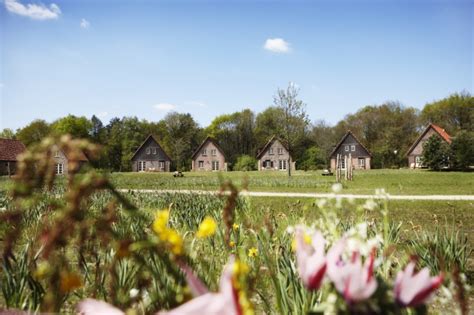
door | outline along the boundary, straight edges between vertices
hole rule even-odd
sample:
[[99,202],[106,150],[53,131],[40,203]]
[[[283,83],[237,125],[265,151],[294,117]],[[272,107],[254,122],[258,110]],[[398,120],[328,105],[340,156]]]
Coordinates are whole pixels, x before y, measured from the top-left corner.
[[146,169],[146,161],[138,161],[138,171],[140,172],[144,172]]
[[212,170],[214,171],[218,171],[219,169],[219,161],[212,161]]
[[358,158],[358,165],[360,169],[365,169],[365,158]]

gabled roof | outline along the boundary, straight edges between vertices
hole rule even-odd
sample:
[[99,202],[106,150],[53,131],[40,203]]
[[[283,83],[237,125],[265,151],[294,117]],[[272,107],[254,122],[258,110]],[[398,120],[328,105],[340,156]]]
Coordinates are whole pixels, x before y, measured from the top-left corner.
[[171,159],[164,149],[162,147],[155,137],[151,134],[145,139],[145,140],[138,148],[135,152],[130,159],[130,160],[134,160],[133,159],[142,148],[147,142],[150,138],[155,141],[158,146],[167,158],[171,161]]
[[209,136],[208,136],[194,152],[191,157],[193,160],[195,157],[204,146],[206,143],[210,142],[214,144],[215,146],[221,153],[224,157],[225,159],[225,154],[221,147],[219,145],[217,141],[213,138]]
[[260,159],[273,143],[274,141],[278,140],[287,151],[289,152],[288,147],[275,135],[274,134],[261,150],[260,149],[256,157],[258,159]]
[[26,150],[26,148],[22,142],[18,140],[6,139],[0,138],[0,160],[5,161],[17,161],[17,156],[22,153]]
[[85,154],[83,150],[80,150],[73,152],[78,155],[71,156],[73,155],[59,148],[59,146],[55,144],[52,148],[54,150],[56,150],[62,152],[68,161],[70,161],[74,159],[75,160],[81,162],[88,162],[89,160],[87,156]]
[[445,141],[449,144],[452,142],[451,137],[444,129],[439,126],[432,123],[430,123],[421,134],[409,149],[406,154],[409,155],[412,151],[418,144],[430,129],[432,129]]
[[[82,150],[81,149],[78,153],[77,160],[80,161],[84,162],[88,162],[89,160]],[[65,154],[68,159],[68,160],[72,160],[71,159],[65,152]]]
[[348,136],[351,135],[357,142],[369,155],[371,158],[372,154],[370,152],[359,140],[349,129],[346,133],[334,148],[331,153],[330,156],[331,158],[343,143]]

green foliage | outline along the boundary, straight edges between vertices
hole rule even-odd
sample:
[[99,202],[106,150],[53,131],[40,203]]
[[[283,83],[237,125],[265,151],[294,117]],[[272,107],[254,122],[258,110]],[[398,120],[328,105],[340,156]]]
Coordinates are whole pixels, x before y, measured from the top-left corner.
[[300,160],[298,160],[298,164],[297,168],[304,170],[314,170],[323,169],[327,167],[327,159],[325,153],[319,148],[314,146],[305,150],[304,154]]
[[232,169],[235,171],[253,171],[257,169],[257,162],[258,162],[256,158],[248,155],[242,155],[238,157],[236,162]]
[[434,123],[439,125],[446,129],[449,134],[454,135],[461,130],[470,131],[474,131],[474,97],[468,93],[465,92],[461,93],[455,93],[446,98],[432,103],[426,104],[421,113],[421,119],[425,124]]
[[50,125],[46,121],[42,120],[35,120],[26,126],[20,129],[18,129],[16,135],[17,139],[21,141],[27,147],[33,144],[36,144],[42,141],[46,137],[50,134]]
[[51,130],[54,135],[61,135],[70,134],[74,138],[90,138],[90,131],[92,128],[92,124],[90,120],[83,116],[79,117],[72,115],[68,115],[68,116],[61,118],[57,120],[51,124]]
[[15,135],[14,131],[8,128],[4,128],[0,133],[0,138],[9,139],[15,139]]
[[449,167],[450,163],[450,149],[448,144],[444,141],[437,135],[432,135],[423,145],[423,165],[431,169],[437,171]]
[[416,234],[416,237],[410,240],[410,244],[416,254],[419,258],[423,266],[426,266],[435,273],[445,270],[454,270],[457,268],[464,273],[468,271],[468,263],[473,251],[472,247],[468,240],[467,233],[456,229],[449,229],[443,226],[436,225],[434,232],[428,232],[424,231]]
[[453,140],[451,144],[451,148],[453,161],[453,167],[457,169],[464,170],[469,170],[470,166],[474,166],[474,132],[464,131],[460,131],[457,135]]

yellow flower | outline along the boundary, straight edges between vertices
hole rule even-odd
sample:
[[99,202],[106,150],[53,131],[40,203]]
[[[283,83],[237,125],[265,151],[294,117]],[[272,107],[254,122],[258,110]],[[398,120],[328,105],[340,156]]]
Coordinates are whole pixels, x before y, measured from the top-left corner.
[[253,247],[249,249],[248,252],[248,257],[254,257],[258,256],[258,249],[254,247]]
[[80,278],[77,274],[68,272],[61,272],[60,289],[61,292],[66,293],[74,290],[81,287],[82,286],[82,282]]
[[204,238],[209,237],[215,234],[217,228],[217,224],[214,219],[208,216],[201,222],[201,223],[198,230],[197,234],[196,234],[198,238]]
[[234,241],[230,241],[229,244],[230,247],[235,247],[235,242]]
[[248,274],[249,270],[249,268],[247,264],[240,261],[235,261],[237,262],[234,262],[232,271],[234,276],[237,277],[239,276]]
[[165,209],[156,212],[155,219],[152,226],[153,230],[156,234],[159,234],[165,230],[166,230],[169,218],[169,210]]
[[181,255],[183,252],[183,240],[182,238],[175,230],[169,229],[167,234],[167,241],[171,248],[171,251],[176,255]]
[[235,223],[234,223],[232,227],[234,231],[237,231],[239,229],[239,225]]

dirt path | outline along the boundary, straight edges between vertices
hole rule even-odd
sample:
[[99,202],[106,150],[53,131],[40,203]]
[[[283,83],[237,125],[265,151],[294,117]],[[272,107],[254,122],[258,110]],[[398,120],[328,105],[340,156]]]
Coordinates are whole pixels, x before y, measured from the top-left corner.
[[[267,192],[243,191],[239,195],[254,197],[268,197],[313,198],[325,198],[337,196],[348,199],[353,199],[386,198],[378,195],[370,195],[366,194],[362,195],[356,194],[345,194],[323,193],[310,193],[288,192]],[[390,200],[430,200],[453,201],[474,201],[474,195],[385,195]],[[147,193],[170,193],[193,194],[217,194],[217,191],[195,190],[161,190],[139,189],[118,189],[122,192],[130,192],[128,191]]]

